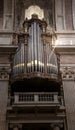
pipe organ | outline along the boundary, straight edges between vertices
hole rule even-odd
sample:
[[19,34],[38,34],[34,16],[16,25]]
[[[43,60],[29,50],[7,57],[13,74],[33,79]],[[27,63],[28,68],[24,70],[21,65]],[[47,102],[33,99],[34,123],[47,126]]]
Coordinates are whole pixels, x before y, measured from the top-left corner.
[[58,62],[57,57],[54,51],[51,47],[51,43],[47,43],[45,39],[42,37],[45,37],[46,33],[46,29],[47,25],[45,21],[43,20],[38,19],[38,18],[35,14],[34,16],[33,14],[32,19],[28,20],[26,19],[23,24],[23,26],[24,30],[22,34],[18,34],[18,46],[19,46],[16,53],[14,57],[13,64],[13,75],[16,76],[24,74],[31,74],[36,73],[37,75],[37,73],[45,75],[44,74],[52,75],[51,74],[59,75],[58,74]]

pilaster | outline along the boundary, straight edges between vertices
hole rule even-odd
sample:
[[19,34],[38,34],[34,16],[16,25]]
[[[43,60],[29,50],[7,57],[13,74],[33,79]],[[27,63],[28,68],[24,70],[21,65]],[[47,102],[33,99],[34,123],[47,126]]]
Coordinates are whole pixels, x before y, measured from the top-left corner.
[[7,67],[3,68],[0,68],[0,129],[2,130],[6,130],[6,114],[7,106],[8,92],[9,81],[7,80],[9,80],[9,76]]

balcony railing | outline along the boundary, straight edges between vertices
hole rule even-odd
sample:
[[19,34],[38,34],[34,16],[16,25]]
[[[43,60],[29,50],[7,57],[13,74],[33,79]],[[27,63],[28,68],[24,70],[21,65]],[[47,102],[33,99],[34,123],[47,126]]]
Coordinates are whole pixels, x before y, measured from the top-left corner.
[[19,92],[21,93],[14,93],[14,97],[13,98],[9,98],[9,102],[11,102],[12,107],[13,105],[20,106],[22,105],[25,106],[23,105],[28,106],[32,105],[30,106],[34,105],[33,106],[37,105],[40,106],[45,105],[49,106],[47,105],[51,106],[50,105],[56,106],[54,105],[59,105],[60,104],[59,101],[59,97],[57,92],[52,93],[44,92],[46,93],[42,92],[38,93],[39,92],[29,93],[23,93]]

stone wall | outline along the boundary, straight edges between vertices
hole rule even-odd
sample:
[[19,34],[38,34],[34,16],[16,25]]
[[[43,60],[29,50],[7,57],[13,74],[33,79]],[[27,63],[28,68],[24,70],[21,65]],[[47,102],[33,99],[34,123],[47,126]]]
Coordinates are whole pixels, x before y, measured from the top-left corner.
[[63,85],[64,97],[66,110],[66,114],[67,122],[68,130],[75,130],[75,55],[74,54],[72,55],[69,54],[69,51],[67,55],[63,54],[63,56],[62,54],[60,59],[61,65],[61,69],[63,81]]

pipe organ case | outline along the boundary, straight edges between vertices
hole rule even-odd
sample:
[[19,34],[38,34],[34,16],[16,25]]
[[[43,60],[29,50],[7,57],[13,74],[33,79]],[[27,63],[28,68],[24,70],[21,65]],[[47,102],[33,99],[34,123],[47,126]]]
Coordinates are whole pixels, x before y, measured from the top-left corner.
[[[14,57],[13,64],[13,74],[14,76],[22,74],[27,73],[27,74],[32,73],[43,73],[44,75],[45,71],[45,67],[46,65],[47,74],[54,74],[58,75],[58,64],[57,57],[55,53],[51,48],[51,43],[47,43],[45,40],[45,44],[42,36],[42,35],[46,36],[46,26],[47,26],[45,21],[43,20],[39,20],[37,16],[34,15],[32,18],[33,19],[28,20],[26,19],[23,24],[24,32],[18,36],[18,44],[19,46],[17,51]],[[25,65],[26,67],[26,72],[25,71]]]

